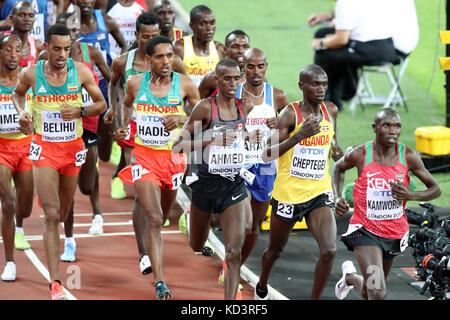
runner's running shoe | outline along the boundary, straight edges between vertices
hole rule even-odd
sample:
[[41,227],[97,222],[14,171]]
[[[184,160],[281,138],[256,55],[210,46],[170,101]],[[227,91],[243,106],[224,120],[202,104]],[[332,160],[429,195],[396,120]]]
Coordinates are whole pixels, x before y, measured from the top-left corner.
[[115,177],[112,182],[111,185],[111,198],[119,200],[122,199],[126,198],[127,195],[124,189],[124,187],[123,183],[120,179],[119,177]]
[[92,224],[89,230],[89,234],[94,235],[102,235],[103,233],[103,218],[100,214],[96,214],[93,219],[92,222]]
[[16,277],[16,266],[14,262],[12,261],[8,261],[5,266],[5,268],[1,276],[1,279],[4,281],[10,282],[11,281],[15,281]]
[[55,280],[50,283],[50,287],[52,300],[68,300],[68,299],[63,289],[59,280]]
[[121,147],[118,145],[116,141],[113,141],[113,143],[111,149],[110,159],[109,162],[117,166],[118,164],[119,166],[122,151]]
[[351,289],[353,289],[353,286],[347,285],[345,279],[347,274],[352,273],[356,273],[356,269],[352,262],[352,261],[347,260],[341,265],[343,275],[340,280],[336,283],[335,288],[335,294],[338,299],[341,300],[345,298]]
[[167,300],[171,298],[172,296],[172,292],[171,292],[163,281],[159,281],[156,285],[155,287],[158,300]]
[[254,300],[269,300],[268,295],[268,289],[262,289],[259,285],[259,283],[258,282],[255,288],[254,295]]
[[144,255],[140,260],[140,270],[143,275],[146,275],[152,273],[152,268],[150,260],[148,255]]
[[64,262],[72,262],[76,261],[76,257],[75,255],[76,251],[76,247],[74,244],[70,243],[66,243],[64,247],[64,251],[62,255],[60,256],[60,260]]
[[15,243],[15,248],[19,250],[25,250],[31,248],[31,246],[26,240],[23,233],[17,232],[15,234],[14,245]]

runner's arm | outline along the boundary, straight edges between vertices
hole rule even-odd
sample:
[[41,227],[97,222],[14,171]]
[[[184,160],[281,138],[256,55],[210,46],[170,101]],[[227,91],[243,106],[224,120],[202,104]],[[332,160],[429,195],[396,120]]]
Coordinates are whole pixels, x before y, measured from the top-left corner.
[[421,191],[412,191],[407,188],[404,184],[399,181],[391,183],[392,195],[395,198],[399,200],[404,200],[427,201],[435,199],[441,195],[441,190],[437,183],[429,172],[424,166],[422,161],[417,153],[407,147],[406,155],[408,167],[411,172],[428,188]]
[[[98,115],[102,113],[107,110],[107,105],[102,93],[99,88],[95,81],[94,77],[90,69],[81,63],[77,63],[77,69],[79,76],[80,81],[80,85],[83,86],[88,93],[91,98],[92,98],[93,104],[85,108],[86,112],[86,117],[94,116]],[[79,111],[79,116],[81,116],[81,108]]]
[[187,73],[183,62],[179,56],[175,54],[174,56],[173,65],[173,70],[181,74],[188,75]]
[[113,122],[114,118],[115,117],[119,116],[118,112],[118,105],[119,85],[119,81],[122,74],[123,64],[124,62],[122,56],[120,56],[113,60],[111,67],[111,77],[109,78],[108,89],[108,96],[110,108],[105,115],[104,118],[105,123],[109,124]]
[[110,80],[111,74],[110,69],[102,55],[101,51],[97,48],[93,46],[89,46],[90,51],[91,53],[91,57],[93,62],[98,68],[103,76],[103,77],[108,83]]
[[116,41],[118,45],[121,49],[121,54],[127,51],[128,47],[124,38],[123,34],[121,33],[117,23],[113,18],[108,15],[104,14],[105,18],[106,24],[108,31]]
[[329,101],[326,102],[326,107],[328,111],[332,118],[333,127],[335,133],[332,139],[331,145],[332,151],[332,157],[334,161],[336,161],[341,158],[344,154],[344,153],[340,146],[339,147],[337,128],[337,122],[338,110],[337,106],[333,103]]
[[[19,74],[19,80],[15,88],[12,93],[12,100],[15,108],[19,115],[19,122],[21,130],[24,134],[31,134],[33,130],[32,125],[32,118],[26,109],[26,94],[31,85],[35,80],[35,66],[26,68]],[[33,70],[29,70],[33,68]]]
[[214,76],[215,72],[213,71],[209,71],[202,80],[198,88],[199,94],[200,94],[200,98],[203,99],[209,97],[214,91],[216,87],[216,83],[214,79]]
[[131,76],[127,79],[126,84],[126,92],[123,103],[121,112],[122,116],[121,123],[118,123],[118,128],[114,132],[114,136],[117,141],[122,141],[127,136],[128,132],[128,125],[132,117],[133,103],[137,94],[136,90],[139,90],[139,85],[143,75],[137,75],[135,76]]
[[183,61],[184,57],[184,39],[182,38],[176,41],[173,47],[173,49],[174,53],[180,57],[181,61]]

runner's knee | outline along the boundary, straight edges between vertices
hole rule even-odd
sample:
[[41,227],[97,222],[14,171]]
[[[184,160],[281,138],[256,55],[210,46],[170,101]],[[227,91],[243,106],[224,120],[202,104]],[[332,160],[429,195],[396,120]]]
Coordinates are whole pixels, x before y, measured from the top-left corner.
[[321,259],[327,262],[332,262],[334,259],[336,255],[336,248],[328,248],[320,252],[320,259]]

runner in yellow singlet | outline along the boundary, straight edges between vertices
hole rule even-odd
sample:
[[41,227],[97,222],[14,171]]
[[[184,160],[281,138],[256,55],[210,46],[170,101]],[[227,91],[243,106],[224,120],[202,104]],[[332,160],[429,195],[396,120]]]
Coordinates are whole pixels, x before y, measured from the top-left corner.
[[187,72],[198,87],[204,76],[210,71],[214,69],[219,60],[226,57],[226,51],[225,47],[222,43],[213,40],[215,32],[215,16],[211,9],[203,5],[200,5],[193,8],[190,12],[190,26],[193,31],[193,35],[190,35],[176,41],[174,47],[174,52],[182,59]]
[[283,110],[278,118],[277,125],[278,132],[274,133],[268,141],[263,160],[267,162],[278,158],[278,169],[271,200],[272,214],[270,233],[270,242],[261,259],[261,272],[259,281],[255,289],[255,299],[263,299],[268,297],[267,282],[272,268],[287,242],[291,230],[296,222],[301,220],[305,217],[308,228],[318,244],[320,253],[315,269],[315,275],[311,299],[319,299],[329,277],[336,252],[336,225],[334,216],[331,209],[334,205],[329,168],[330,155],[336,160],[344,154],[337,143],[336,130],[336,121],[338,110],[334,104],[328,101],[323,101],[327,89],[328,79],[326,73],[319,67],[315,65],[308,65],[300,71],[299,87],[303,93],[303,100],[292,103]]

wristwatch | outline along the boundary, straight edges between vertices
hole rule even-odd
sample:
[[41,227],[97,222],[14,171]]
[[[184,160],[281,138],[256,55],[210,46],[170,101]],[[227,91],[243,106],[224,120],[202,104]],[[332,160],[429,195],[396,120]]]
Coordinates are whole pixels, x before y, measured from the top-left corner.
[[81,109],[80,116],[82,119],[85,115],[86,117],[86,112],[85,107],[81,107],[80,109]]
[[319,41],[319,49],[322,50],[327,49],[327,48],[324,44],[324,38],[321,38]]

